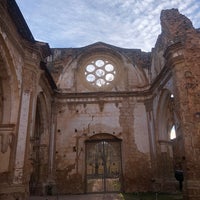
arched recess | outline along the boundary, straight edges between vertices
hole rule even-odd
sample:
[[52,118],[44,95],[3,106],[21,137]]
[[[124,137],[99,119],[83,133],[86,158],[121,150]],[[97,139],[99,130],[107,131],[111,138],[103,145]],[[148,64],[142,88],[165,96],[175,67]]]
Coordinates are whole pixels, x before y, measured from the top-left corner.
[[9,172],[13,169],[14,159],[10,158],[14,156],[15,148],[15,124],[17,123],[19,104],[20,106],[20,91],[17,79],[16,69],[16,65],[9,49],[7,46],[5,40],[0,33],[0,161],[1,159],[0,168],[0,177],[1,183],[8,181],[11,175]]
[[1,70],[0,77],[0,94],[1,98],[0,103],[0,109],[1,113],[0,120],[1,124],[5,123],[9,123],[11,115],[11,84],[10,84],[8,72],[6,68],[7,67],[4,60],[3,59],[1,55],[0,56],[0,72]]
[[32,160],[32,172],[30,180],[30,194],[33,195],[40,195],[44,194],[44,185],[47,181],[49,168],[48,169],[49,155],[49,141],[50,121],[50,117],[46,99],[44,93],[40,92],[37,98],[36,108],[34,132],[31,138],[31,146],[32,152],[31,151]]
[[127,56],[121,52],[115,49],[104,44],[95,44],[83,50],[76,54],[76,56],[70,56],[70,61],[64,67],[62,72],[59,77],[57,85],[64,91],[72,91],[72,90],[81,92],[96,91],[123,91],[128,89],[131,90],[139,90],[145,87],[149,84],[145,71],[140,67],[139,67]]
[[103,192],[101,193],[108,192],[117,192],[121,191],[122,185],[122,170],[121,147],[121,140],[117,138],[112,135],[103,133],[105,134],[97,134],[89,138],[86,142],[86,160],[86,175],[85,173],[86,181],[86,192],[88,193]]
[[173,103],[173,99],[169,90],[165,89],[161,93],[158,105],[157,116],[158,137],[158,140],[169,141],[170,139],[170,133],[171,129],[175,122],[174,121],[174,114]]
[[0,34],[0,76],[1,92],[0,96],[1,96],[1,119],[0,123],[8,124],[12,122],[17,121],[19,104],[20,99],[19,98],[20,94],[19,83],[17,80],[16,67],[12,57],[8,48],[2,36]]
[[174,158],[175,156],[173,143],[174,141],[170,139],[171,130],[174,127],[176,131],[177,120],[176,113],[174,107],[174,97],[169,90],[165,89],[161,92],[161,93],[158,104],[156,123],[157,124],[157,128],[158,150],[158,167],[159,177],[163,179],[166,183],[163,183],[163,187],[170,188],[170,186],[173,191],[174,184],[171,184],[170,181],[175,181],[174,176]]

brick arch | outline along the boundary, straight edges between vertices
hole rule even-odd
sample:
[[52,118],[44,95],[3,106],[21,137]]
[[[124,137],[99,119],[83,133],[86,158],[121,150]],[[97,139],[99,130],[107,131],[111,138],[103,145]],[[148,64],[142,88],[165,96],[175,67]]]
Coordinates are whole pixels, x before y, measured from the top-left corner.
[[99,133],[97,134],[96,134],[90,137],[89,138],[87,141],[97,140],[101,140],[105,139],[108,140],[120,140],[118,141],[122,140],[113,135],[108,133]]
[[49,116],[49,112],[47,106],[45,95],[42,91],[38,95],[37,99],[36,108],[35,121],[35,125],[34,132],[32,136],[32,155],[34,159],[32,173],[30,179],[30,193],[33,195],[37,194],[38,195],[44,194],[43,193],[41,182],[46,182],[48,177],[46,171],[48,171],[48,166],[49,158],[48,154],[49,150],[49,137],[50,139],[49,133],[50,121]]
[[162,183],[162,190],[171,190],[173,191],[176,186],[176,182],[174,178],[174,164],[175,154],[173,144],[171,140],[170,139],[170,134],[172,126],[175,124],[174,116],[173,103],[174,98],[171,98],[171,93],[168,89],[164,89],[161,93],[158,103],[157,114],[156,122],[157,126],[157,142],[158,148],[157,155],[158,161],[157,159],[158,167],[158,177],[163,180]]
[[17,78],[17,74],[15,68],[15,62],[11,54],[12,54],[7,45],[4,37],[0,34],[0,141],[1,145],[0,152],[0,160],[3,161],[0,165],[0,179],[2,183],[6,182],[10,179],[12,175],[11,170],[14,166],[14,160],[13,160],[15,152],[16,140],[15,125],[18,120],[19,110],[20,102],[19,104],[20,96],[20,90],[18,86],[19,84]]
[[1,96],[0,105],[0,122],[8,124],[16,120],[18,116],[17,115],[16,109],[18,108],[19,102],[19,97],[20,91],[18,86],[17,75],[16,73],[14,61],[3,37],[0,34],[0,85],[0,98]]
[[160,97],[158,104],[157,112],[157,116],[156,120],[158,132],[158,140],[163,140],[167,141],[170,139],[169,136],[169,132],[174,124],[173,117],[174,114],[172,108],[173,110],[172,105],[171,93],[169,90],[165,89],[164,89],[161,94]]
[[[40,137],[40,141],[43,145],[45,143],[49,143],[50,124],[51,119],[50,118],[50,112],[47,104],[47,100],[45,94],[42,92],[41,92],[38,94],[36,106],[35,125],[35,128],[39,127],[39,129],[37,133],[35,131],[35,135],[36,133]],[[46,144],[48,145],[50,144]]]

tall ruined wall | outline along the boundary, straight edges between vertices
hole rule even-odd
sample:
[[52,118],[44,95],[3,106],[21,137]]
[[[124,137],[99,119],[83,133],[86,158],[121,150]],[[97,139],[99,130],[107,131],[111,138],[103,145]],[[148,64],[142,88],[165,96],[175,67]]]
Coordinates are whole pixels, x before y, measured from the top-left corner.
[[[149,143],[146,112],[144,101],[148,96],[144,92],[149,86],[148,74],[149,70],[149,54],[145,54],[138,50],[126,50],[118,48],[102,43],[98,43],[82,49],[53,49],[53,56],[48,58],[48,66],[52,73],[59,89],[56,102],[57,112],[56,153],[55,161],[56,175],[59,191],[62,193],[76,193],[85,191],[85,157],[86,151],[85,142],[93,136],[106,133],[114,136],[122,141],[121,147],[122,157],[122,162],[123,190],[130,192],[139,190],[142,191],[147,191],[151,189],[150,182],[151,172]],[[94,74],[93,71],[97,65],[97,70],[102,66],[98,66],[99,60],[105,61],[105,73],[116,75],[113,82],[103,85],[104,82],[91,81],[84,75],[91,72],[97,79],[99,74]],[[53,70],[64,68],[58,73]],[[110,63],[114,66],[114,70],[110,67]],[[70,183],[71,187],[64,187]],[[63,67],[57,67],[58,65]]]
[[[31,138],[34,134],[36,102],[38,93],[42,91],[45,93],[50,102],[52,101],[51,97],[52,93],[51,86],[46,87],[41,83],[50,84],[45,75],[40,83],[39,80],[44,71],[40,69],[40,63],[48,53],[43,50],[47,47],[44,43],[35,42],[26,24],[17,7],[15,1],[0,1],[0,72],[0,86],[1,90],[0,97],[1,98],[0,107],[1,114],[0,121],[0,181],[0,199],[27,199],[28,197],[29,184],[32,167],[32,153]],[[52,116],[50,112],[48,116]],[[19,32],[20,29],[23,32]]]
[[173,69],[173,80],[175,84],[175,94],[176,92],[175,101],[175,107],[178,112],[180,116],[181,122],[181,130],[183,139],[181,144],[184,146],[184,150],[183,155],[181,160],[182,166],[185,172],[186,179],[185,184],[185,198],[191,199],[195,199],[200,197],[199,188],[199,158],[199,154],[197,153],[199,148],[199,111],[200,107],[199,94],[199,57],[199,47],[200,35],[198,31],[192,28],[188,28],[186,32],[185,38],[171,46],[171,48],[168,48],[166,55],[169,61],[168,65],[171,65]]
[[[164,89],[168,90],[169,94],[173,93],[173,102],[172,106],[173,116],[177,137],[175,140],[165,144],[172,147],[173,152],[173,169],[180,169],[184,171],[185,178],[184,187],[184,199],[194,199],[199,198],[199,179],[198,172],[199,166],[198,164],[199,156],[195,153],[199,146],[199,122],[198,118],[199,104],[200,102],[198,98],[199,88],[198,78],[199,76],[199,47],[200,35],[198,29],[193,28],[191,21],[179,13],[177,9],[170,10],[164,10],[161,14],[161,21],[162,31],[152,52],[152,64],[151,69],[154,82],[156,97],[153,101],[156,109],[156,99],[159,98],[159,94]],[[156,125],[155,129],[156,137],[159,137],[159,126],[161,126],[162,122],[156,121]],[[163,150],[159,144],[157,144],[157,155],[162,154]],[[158,77],[162,77],[165,74],[165,79],[160,83]],[[167,126],[162,132],[168,133]],[[161,169],[163,168],[158,163],[158,168]],[[158,112],[155,108],[154,112]],[[159,114],[158,117],[160,119]]]
[[164,53],[168,46],[172,45],[178,41],[185,41],[187,34],[189,31],[194,29],[191,21],[185,16],[179,13],[177,9],[171,9],[169,10],[164,10],[162,11],[160,16],[161,26],[161,34],[159,35],[154,48],[152,50],[152,64],[151,69],[152,77],[152,81],[155,81],[154,80],[163,68],[165,65],[166,59],[165,61]]

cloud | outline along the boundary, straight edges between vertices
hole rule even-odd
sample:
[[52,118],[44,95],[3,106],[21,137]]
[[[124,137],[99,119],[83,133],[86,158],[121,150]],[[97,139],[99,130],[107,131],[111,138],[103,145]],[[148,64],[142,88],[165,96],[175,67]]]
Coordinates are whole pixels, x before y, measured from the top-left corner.
[[81,47],[99,41],[126,48],[140,48],[145,51],[150,51],[152,47],[154,47],[157,37],[160,33],[160,13],[162,9],[178,8],[180,12],[190,18],[196,27],[200,26],[199,18],[200,8],[199,0],[128,0],[83,0],[64,0],[60,1],[52,0],[16,0],[35,38],[42,41],[49,43],[51,47]]

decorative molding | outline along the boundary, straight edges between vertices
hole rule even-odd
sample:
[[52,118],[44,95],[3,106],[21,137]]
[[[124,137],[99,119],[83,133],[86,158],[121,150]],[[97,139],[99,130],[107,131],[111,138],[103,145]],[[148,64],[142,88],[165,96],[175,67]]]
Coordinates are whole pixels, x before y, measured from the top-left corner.
[[27,92],[33,92],[36,86],[36,76],[34,72],[28,69],[24,69],[23,76],[23,83],[24,91]]
[[9,146],[11,146],[13,142],[14,138],[14,132],[15,124],[0,124],[0,142],[1,140],[0,146],[0,148],[1,146],[0,151],[3,153],[7,152]]

